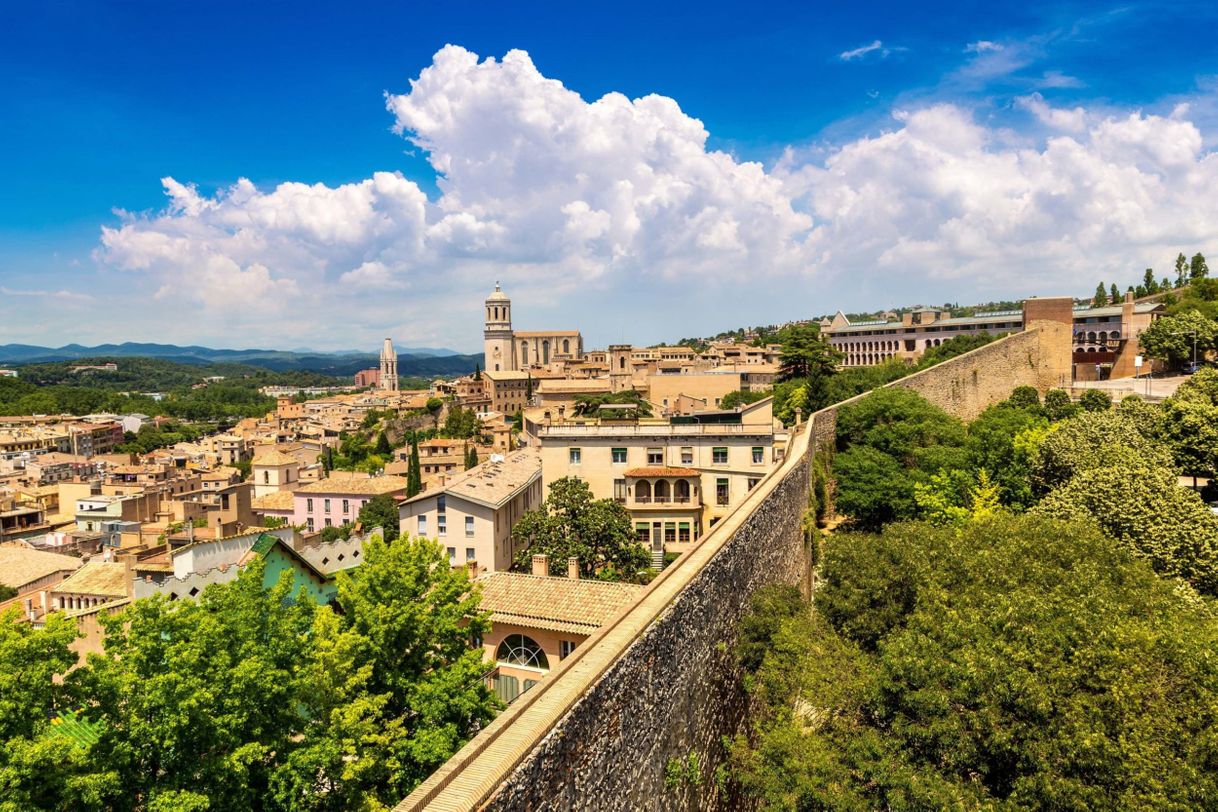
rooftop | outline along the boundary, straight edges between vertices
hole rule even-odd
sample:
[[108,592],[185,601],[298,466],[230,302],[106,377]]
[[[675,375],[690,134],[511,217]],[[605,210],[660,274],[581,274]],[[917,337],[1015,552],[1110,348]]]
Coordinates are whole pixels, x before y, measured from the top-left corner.
[[294,505],[294,495],[292,491],[283,491],[281,490],[253,498],[251,506],[253,510],[279,510],[281,511],[292,510]]
[[91,562],[85,564],[72,575],[54,588],[54,592],[117,597],[127,597],[126,567],[122,563],[110,562]]
[[72,556],[40,551],[17,545],[2,545],[0,549],[0,584],[15,588],[19,588],[56,572],[76,570],[82,566],[82,560]]
[[505,370],[501,371],[483,371],[483,376],[493,381],[527,380],[530,376],[528,372],[513,370]]
[[277,466],[282,465],[297,464],[297,459],[274,448],[264,449],[256,452],[252,460],[251,465],[260,466]]
[[397,476],[364,477],[348,476],[330,476],[330,477],[303,485],[294,493],[301,494],[324,494],[333,493],[340,494],[373,495],[391,494],[406,490],[408,484],[406,478]]
[[425,491],[406,501],[414,501],[445,493],[494,508],[501,506],[523,489],[539,478],[541,474],[540,456],[532,449],[524,449],[512,453],[502,460],[494,459],[486,461],[456,476],[438,489]]
[[584,579],[575,579],[508,572],[496,572],[477,579],[482,588],[481,608],[491,611],[491,621],[542,629],[583,634],[590,634],[603,625],[624,607],[632,603],[644,587],[640,585]]

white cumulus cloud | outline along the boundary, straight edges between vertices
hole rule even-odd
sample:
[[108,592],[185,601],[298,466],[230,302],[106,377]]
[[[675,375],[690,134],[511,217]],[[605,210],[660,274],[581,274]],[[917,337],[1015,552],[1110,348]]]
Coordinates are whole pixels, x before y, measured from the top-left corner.
[[[397,131],[424,152],[438,176],[438,194],[430,200],[418,185],[393,171],[339,186],[289,182],[264,190],[243,179],[209,196],[187,182],[165,177],[166,208],[103,228],[97,258],[148,290],[150,307],[200,307],[207,323],[242,332],[236,343],[304,341],[343,346],[392,334],[404,341],[477,345],[477,298],[498,278],[517,296],[554,307],[595,297],[602,308],[585,316],[608,332],[620,313],[650,301],[667,318],[685,291],[717,298],[724,324],[832,310],[842,299],[867,290],[872,304],[1086,291],[1100,278],[1125,278],[1127,270],[1168,263],[1178,250],[1206,250],[1218,219],[1218,166],[1183,105],[1166,117],[1142,112],[1053,107],[1037,92],[1014,101],[1035,134],[1017,136],[978,120],[963,106],[948,103],[896,112],[887,131],[812,150],[795,145],[771,168],[708,147],[708,130],[669,97],[610,94],[590,101],[542,74],[522,50],[493,60],[447,45],[403,92],[385,97]],[[339,316],[345,328],[330,339],[316,337],[321,313]],[[969,49],[993,56],[1000,47],[980,40]],[[879,40],[857,51],[883,49]]]

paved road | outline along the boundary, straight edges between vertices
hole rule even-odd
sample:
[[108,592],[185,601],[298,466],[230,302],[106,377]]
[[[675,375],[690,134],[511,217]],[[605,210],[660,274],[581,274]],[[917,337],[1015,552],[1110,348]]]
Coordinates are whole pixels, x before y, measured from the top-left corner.
[[1075,389],[1095,388],[1107,391],[1113,394],[1135,393],[1143,397],[1164,398],[1173,395],[1181,383],[1188,380],[1188,376],[1168,376],[1170,377],[1140,378],[1127,378],[1099,381],[1077,381],[1072,384]]

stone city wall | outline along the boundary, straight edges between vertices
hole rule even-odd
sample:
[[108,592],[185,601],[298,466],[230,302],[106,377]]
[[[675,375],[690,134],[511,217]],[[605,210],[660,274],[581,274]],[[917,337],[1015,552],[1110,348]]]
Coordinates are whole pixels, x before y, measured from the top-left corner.
[[[751,492],[749,498],[650,585],[637,602],[600,630],[399,805],[398,809],[683,809],[740,808],[742,799],[724,796],[715,777],[726,756],[722,738],[743,730],[747,703],[733,655],[739,621],[747,610],[749,596],[762,586],[777,583],[805,584],[810,563],[800,524],[808,499],[810,457],[816,450],[833,446],[838,405],[815,413],[793,438],[787,460]],[[1069,324],[1047,321],[889,385],[912,389],[956,416],[969,420],[1021,384],[1033,385],[1042,392],[1060,385],[1070,363]]]

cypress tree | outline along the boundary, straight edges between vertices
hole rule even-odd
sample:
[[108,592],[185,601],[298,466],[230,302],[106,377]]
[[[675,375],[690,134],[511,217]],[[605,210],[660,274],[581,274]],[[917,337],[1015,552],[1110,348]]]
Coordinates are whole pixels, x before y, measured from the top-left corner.
[[412,497],[422,491],[421,470],[419,455],[417,435],[413,435],[408,469],[407,484],[407,498]]
[[1110,295],[1111,303],[1115,304],[1121,302],[1121,297],[1117,285],[1114,283],[1112,283],[1110,289]]
[[1097,308],[1107,305],[1108,301],[1108,295],[1104,285],[1101,281],[1097,287],[1096,291],[1094,295],[1092,305]]

